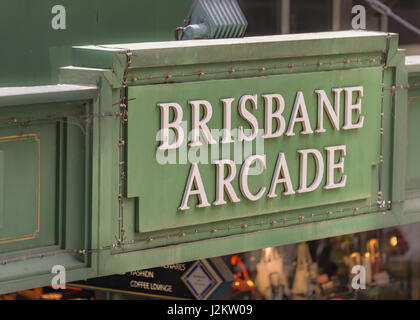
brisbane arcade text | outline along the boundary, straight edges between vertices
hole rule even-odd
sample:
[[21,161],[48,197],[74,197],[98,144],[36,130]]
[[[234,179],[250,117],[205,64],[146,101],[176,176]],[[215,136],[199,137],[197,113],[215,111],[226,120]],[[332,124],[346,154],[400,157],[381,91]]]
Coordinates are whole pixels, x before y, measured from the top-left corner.
[[[314,90],[317,97],[317,124],[311,123],[302,90],[297,92],[290,118],[286,120],[283,114],[285,110],[285,100],[281,94],[261,94],[264,102],[264,116],[263,139],[272,139],[284,136],[323,134],[327,131],[324,126],[324,114],[326,114],[334,131],[363,129],[364,119],[362,108],[363,86],[332,88],[333,102],[329,100],[325,90]],[[250,201],[260,200],[264,195],[268,198],[274,198],[278,196],[276,190],[279,185],[283,183],[283,196],[314,191],[320,186],[325,174],[326,176],[324,188],[326,190],[345,187],[347,177],[344,173],[344,159],[346,155],[346,144],[327,146],[321,150],[308,148],[297,150],[299,157],[299,185],[294,188],[290,175],[285,154],[279,151],[270,186],[262,186],[256,191],[251,191],[248,184],[249,169],[255,164],[261,168],[260,173],[267,168],[266,158],[264,154],[249,156],[243,163],[238,175],[240,191],[243,198]],[[252,111],[258,109],[258,94],[248,95],[242,95],[237,104],[237,110],[240,117],[247,122],[250,128],[245,130],[241,125],[235,138],[232,134],[232,107],[235,102],[235,98],[224,98],[220,99],[223,110],[223,133],[218,142],[212,135],[208,126],[213,114],[213,107],[209,101],[203,100],[192,100],[188,102],[191,109],[191,136],[188,146],[195,147],[220,143],[225,144],[234,143],[236,138],[239,142],[251,142],[256,139],[260,124]],[[231,159],[221,159],[212,161],[216,168],[216,197],[210,205],[197,163],[192,163],[179,210],[183,211],[189,209],[188,203],[191,197],[197,196],[197,208],[223,205],[228,202],[241,202],[231,183],[238,177],[236,165]],[[183,110],[180,104],[175,102],[159,103],[161,119],[161,139],[158,150],[169,150],[179,148],[184,141],[185,133],[181,125],[183,118]],[[315,161],[315,176],[312,182],[308,182],[308,161]],[[344,122],[340,122],[340,101],[344,97]],[[174,135],[174,139],[169,139],[171,130]],[[341,175],[337,180],[336,172]],[[277,123],[274,128],[273,122]]]

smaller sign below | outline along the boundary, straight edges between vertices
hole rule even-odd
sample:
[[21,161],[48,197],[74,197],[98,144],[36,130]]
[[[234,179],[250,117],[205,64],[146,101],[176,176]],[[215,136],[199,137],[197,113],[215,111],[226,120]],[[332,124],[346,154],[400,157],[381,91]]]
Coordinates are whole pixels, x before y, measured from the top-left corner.
[[221,258],[213,258],[208,260],[204,260],[182,263],[144,270],[138,270],[129,272],[122,274],[95,278],[84,281],[79,281],[66,284],[72,287],[77,287],[90,290],[100,290],[125,294],[139,295],[154,298],[177,299],[216,299],[227,290],[234,279],[231,272]]
[[186,285],[191,291],[195,298],[200,300],[204,299],[208,296],[220,285],[222,281],[207,262],[199,260],[195,262],[182,278],[182,279]]

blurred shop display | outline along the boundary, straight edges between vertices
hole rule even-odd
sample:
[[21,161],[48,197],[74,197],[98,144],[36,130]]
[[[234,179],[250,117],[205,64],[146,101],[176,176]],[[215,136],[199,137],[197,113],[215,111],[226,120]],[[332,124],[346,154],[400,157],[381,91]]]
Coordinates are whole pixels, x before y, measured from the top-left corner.
[[95,293],[89,291],[71,287],[67,286],[66,289],[55,290],[51,287],[38,288],[16,292],[3,295],[0,295],[0,300],[95,300]]
[[[420,299],[420,223],[324,239],[277,247],[273,247],[216,258],[194,261],[145,270],[139,270],[128,273],[68,284],[65,290],[57,290],[47,287],[0,295],[0,300],[76,300],[105,299],[109,300],[130,299],[210,299],[233,300],[286,300],[371,299]],[[352,287],[354,277],[358,275],[362,266],[364,271],[365,286],[358,289]]]
[[[420,249],[416,239],[420,234],[420,223],[412,226],[406,226],[385,229],[284,246],[264,249],[226,257],[226,261],[230,257],[232,271],[235,275],[236,281],[231,288],[231,299],[256,299],[279,300],[324,299],[419,299]],[[356,289],[352,287],[352,279],[358,275],[362,267],[364,272],[364,288]],[[247,287],[246,282],[253,285]],[[239,295],[240,290],[243,294]]]
[[287,278],[287,274],[283,267],[283,258],[278,252],[276,248],[267,248],[262,255],[261,259],[257,266],[257,277],[256,282],[258,290],[266,299],[277,299],[281,300],[284,295],[290,295],[289,288]]

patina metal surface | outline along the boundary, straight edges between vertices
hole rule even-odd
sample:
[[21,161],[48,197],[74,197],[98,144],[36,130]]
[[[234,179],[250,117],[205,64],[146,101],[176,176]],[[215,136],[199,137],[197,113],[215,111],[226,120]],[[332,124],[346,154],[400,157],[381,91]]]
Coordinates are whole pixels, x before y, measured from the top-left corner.
[[[89,89],[51,90],[21,94],[21,99],[6,93],[0,97],[1,137],[22,137],[0,142],[0,173],[4,178],[3,207],[0,211],[0,239],[30,234],[35,238],[0,244],[0,293],[50,284],[53,264],[62,264],[68,269],[66,280],[70,281],[274,246],[415,222],[420,220],[417,129],[418,63],[414,61],[405,65],[404,52],[398,50],[398,35],[373,32],[338,32],[220,40],[206,40],[79,47],[74,48],[74,66],[62,68],[60,79],[62,84],[90,85]],[[324,89],[332,100],[331,89],[360,85],[364,87],[362,115],[366,117],[365,127],[352,131],[332,131],[329,119],[323,118],[327,133],[302,136],[282,137],[268,141],[266,147],[268,174],[250,178],[250,189],[270,185],[275,157],[281,149],[290,157],[290,171],[296,189],[298,170],[296,150],[349,143],[343,171],[348,175],[348,192],[333,189],[331,197],[322,189],[270,204],[263,200],[252,202],[241,197],[240,203],[197,209],[190,200],[191,212],[178,210],[191,164],[174,169],[167,167],[160,169],[154,161],[159,142],[154,139],[161,120],[157,103],[178,101],[190,119],[189,99],[207,99],[213,104],[214,119],[208,124],[218,129],[222,122],[220,98],[239,98],[244,94],[257,94],[262,104],[262,94],[277,93],[284,94],[287,119],[297,91],[303,91],[311,122],[316,123],[316,89]],[[215,167],[202,168],[210,203],[215,200]],[[232,113],[233,126],[249,126],[236,113]],[[261,105],[255,113],[260,124],[264,121]],[[18,160],[10,162],[9,153]],[[237,194],[242,194],[234,181]],[[38,221],[37,196],[40,207]],[[30,94],[37,103],[31,104]],[[296,133],[302,128],[298,123]]]

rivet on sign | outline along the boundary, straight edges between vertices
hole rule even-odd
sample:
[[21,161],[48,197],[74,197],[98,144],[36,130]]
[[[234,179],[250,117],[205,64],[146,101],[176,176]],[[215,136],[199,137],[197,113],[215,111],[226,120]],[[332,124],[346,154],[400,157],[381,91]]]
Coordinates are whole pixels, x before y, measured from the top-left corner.
[[245,229],[249,226],[247,224],[243,224],[242,223],[241,228]]
[[236,69],[232,68],[227,72],[232,73],[236,72],[235,71],[235,70]]
[[193,231],[197,234],[199,231],[196,229]]
[[301,223],[304,219],[304,216],[302,215],[300,217],[299,215],[299,220]]
[[382,128],[380,128],[380,135],[383,135],[384,133],[384,129]]
[[199,76],[203,76],[204,74],[204,72],[199,72],[198,74]]
[[319,61],[317,63],[318,66],[322,66],[323,62]]
[[131,79],[133,80],[131,81],[135,82],[139,79],[136,77],[135,77]]
[[167,79],[171,79],[172,77],[172,75],[171,74],[167,74],[166,77]]
[[343,62],[345,63],[349,63],[351,61],[348,59],[344,59]]
[[371,62],[375,62],[376,60],[376,59],[372,57],[368,60]]
[[210,231],[213,233],[217,231],[217,229],[216,228],[212,228]]
[[259,66],[259,71],[264,71],[267,69],[263,66],[261,66],[260,68]]
[[180,234],[179,232],[179,237],[185,237],[186,234],[181,232]]
[[125,104],[121,103],[120,106],[120,108],[124,109],[128,106]]
[[277,223],[277,221],[275,220],[271,220],[270,223],[270,225],[273,225]]
[[145,240],[150,243],[151,242],[154,240],[150,237]]
[[[122,194],[119,194],[118,196],[118,200],[122,200],[123,198]],[[120,218],[119,217],[119,219],[120,219]]]
[[5,261],[2,261],[2,265],[6,265],[7,264],[7,260],[3,260]]
[[311,215],[312,219],[315,215],[313,212]]
[[119,139],[119,146],[121,146],[125,145],[125,141],[123,139]]
[[331,215],[333,212],[330,210],[328,210],[327,213],[329,215]]
[[287,218],[284,218],[283,221],[284,224],[288,223],[287,222]]
[[361,61],[361,59],[359,58],[357,58],[357,62],[360,63]]
[[356,213],[359,209],[360,208],[357,207],[353,208],[354,213]]
[[289,69],[293,68],[293,64],[289,64],[288,67]]
[[148,79],[151,79],[149,80],[153,79],[153,76],[152,75],[149,75]]

